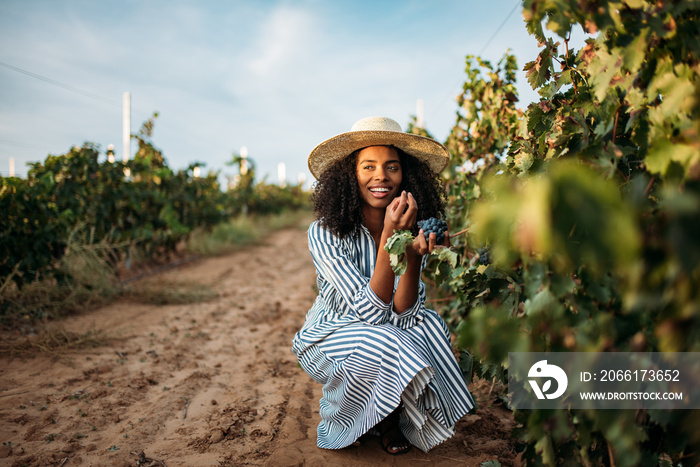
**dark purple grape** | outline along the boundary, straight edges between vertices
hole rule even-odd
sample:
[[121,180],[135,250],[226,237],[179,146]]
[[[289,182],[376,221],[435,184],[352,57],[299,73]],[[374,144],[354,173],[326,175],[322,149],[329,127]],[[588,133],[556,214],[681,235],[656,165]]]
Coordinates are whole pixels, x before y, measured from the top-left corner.
[[445,238],[444,232],[447,230],[447,225],[445,221],[432,217],[422,221],[417,222],[419,228],[423,229],[426,241],[429,241],[429,237],[430,233],[436,233],[436,244],[441,244],[444,242]]
[[477,252],[479,256],[478,260],[480,264],[485,265],[489,265],[491,262],[491,257],[490,248],[487,247],[477,248]]

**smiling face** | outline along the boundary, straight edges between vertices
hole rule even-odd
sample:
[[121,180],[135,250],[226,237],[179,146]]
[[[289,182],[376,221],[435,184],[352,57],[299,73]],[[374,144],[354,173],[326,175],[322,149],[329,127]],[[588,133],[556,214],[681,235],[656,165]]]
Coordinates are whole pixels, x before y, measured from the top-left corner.
[[356,171],[358,183],[361,195],[366,207],[385,209],[400,192],[400,187],[402,180],[402,169],[398,152],[394,147],[386,146],[372,146],[363,149],[358,153]]

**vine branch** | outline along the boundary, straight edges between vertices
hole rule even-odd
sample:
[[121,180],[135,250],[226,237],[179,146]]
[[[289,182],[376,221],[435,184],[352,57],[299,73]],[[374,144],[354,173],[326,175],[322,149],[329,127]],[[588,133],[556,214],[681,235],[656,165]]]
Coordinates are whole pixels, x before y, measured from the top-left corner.
[[[566,69],[573,70],[569,65],[569,49],[568,45],[570,38],[571,34],[571,30],[570,29],[567,35],[567,36],[564,40],[565,49],[566,53],[566,58],[565,62],[566,66]],[[571,76],[572,86],[573,84],[575,94],[578,95],[578,89],[576,81],[574,78],[574,74],[572,72]]]
[[612,139],[613,143],[615,142],[617,134],[617,130],[619,118],[620,107],[618,107],[615,114],[615,119],[613,129],[613,134]]
[[467,233],[468,233],[469,229],[470,228],[465,228],[467,229],[460,230],[459,232],[452,234],[449,235],[449,238],[453,238],[462,234]]

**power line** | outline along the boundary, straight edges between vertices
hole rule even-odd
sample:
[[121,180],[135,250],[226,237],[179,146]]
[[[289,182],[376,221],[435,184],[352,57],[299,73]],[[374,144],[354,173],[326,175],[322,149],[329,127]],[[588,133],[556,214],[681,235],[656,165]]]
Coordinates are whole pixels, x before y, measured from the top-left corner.
[[20,143],[15,141],[11,141],[0,139],[0,146],[5,145],[6,145],[25,148],[40,148],[41,146],[36,144],[26,143]]
[[122,104],[120,101],[87,91],[37,74],[11,65],[0,61],[0,66],[4,67],[17,72],[51,84],[76,93],[113,105],[121,106]]
[[[122,102],[117,100],[94,93],[85,90],[32,72],[0,61],[0,65],[14,71],[73,92],[113,105],[120,107],[122,107]],[[153,112],[146,112],[136,108],[132,108],[132,113],[136,113],[141,115],[148,119],[152,116]],[[177,134],[183,134],[183,129],[179,128],[173,128],[166,124],[159,123],[158,126],[174,131]],[[5,141],[0,141],[3,144],[9,144],[19,146],[19,144]]]
[[515,5],[506,17],[493,34],[478,53],[479,57],[483,53],[505,25],[509,19],[516,10],[521,3],[522,0],[517,0]]
[[[29,71],[0,61],[0,66],[45,82],[70,91],[113,105],[120,107],[123,105],[121,101],[107,97],[73,86],[61,82]],[[155,124],[160,128],[172,131],[181,137],[188,134],[188,131],[176,125],[163,124],[161,121]],[[220,150],[220,148],[216,148],[205,141],[200,139],[195,136],[195,138],[187,138],[192,142],[216,151]],[[144,116],[148,119],[152,118],[153,112],[146,112],[140,109],[132,107],[132,115],[139,114]],[[0,141],[0,143],[19,146],[16,142]]]
[[[486,42],[477,54],[477,56],[481,56],[505,25],[512,15],[522,3],[522,0],[516,0],[515,4],[511,10],[492,35]],[[451,87],[447,94],[440,100],[438,104],[435,108],[437,110],[442,105],[452,92],[453,87]],[[455,86],[459,85],[461,81],[458,81]],[[435,112],[433,111],[431,115]]]

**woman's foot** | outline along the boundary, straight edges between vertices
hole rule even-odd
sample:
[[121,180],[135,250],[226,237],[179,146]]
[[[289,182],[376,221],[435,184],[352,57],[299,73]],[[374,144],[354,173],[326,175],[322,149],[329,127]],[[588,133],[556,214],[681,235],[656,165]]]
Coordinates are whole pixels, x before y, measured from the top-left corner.
[[348,446],[347,445],[346,449],[353,449],[361,446],[363,442],[364,442],[368,435],[369,434],[365,433],[353,442]]
[[394,455],[404,454],[411,450],[412,446],[404,436],[399,427],[399,412],[397,410],[380,422],[379,427],[381,435],[380,438],[383,449],[388,453]]
[[404,454],[410,451],[412,446],[404,436],[399,428],[398,424],[396,424],[386,430],[382,430],[381,443],[384,450],[389,454],[396,455]]

